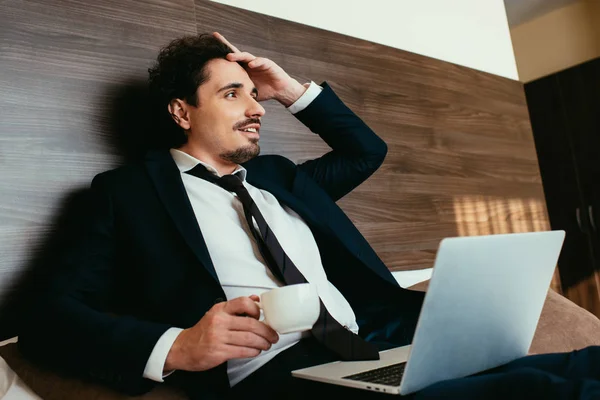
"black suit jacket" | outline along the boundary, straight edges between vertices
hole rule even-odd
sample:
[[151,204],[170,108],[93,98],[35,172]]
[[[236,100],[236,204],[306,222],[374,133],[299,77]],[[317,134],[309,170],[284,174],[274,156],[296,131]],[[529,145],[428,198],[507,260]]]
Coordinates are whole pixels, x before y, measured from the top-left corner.
[[[142,377],[145,365],[158,339],[170,327],[190,328],[216,303],[226,299],[202,236],[219,226],[198,227],[178,169],[167,150],[148,153],[145,161],[100,174],[93,180],[90,206],[75,230],[74,241],[53,266],[56,270],[33,310],[29,314],[29,323],[20,335],[20,348],[29,356],[100,381],[117,389],[130,393],[139,393],[149,390],[155,383]],[[244,164],[249,184],[270,192],[282,203],[296,211],[309,226],[317,242],[329,280],[343,293],[354,309],[363,336],[374,335],[384,305],[392,303],[402,305],[405,293],[364,238],[335,202],[368,178],[382,163],[387,151],[385,143],[342,103],[326,83],[324,90],[307,108],[296,114],[297,118],[329,144],[332,151],[317,159],[297,165],[282,156],[272,155],[260,156]],[[178,371],[167,379],[181,382],[191,393],[221,393],[229,388],[225,364],[208,371],[193,373]]]

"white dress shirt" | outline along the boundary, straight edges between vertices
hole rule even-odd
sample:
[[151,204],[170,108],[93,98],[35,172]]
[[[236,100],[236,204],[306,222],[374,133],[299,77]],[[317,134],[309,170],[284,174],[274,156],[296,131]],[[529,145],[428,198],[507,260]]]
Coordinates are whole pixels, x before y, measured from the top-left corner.
[[[257,295],[283,285],[270,271],[261,255],[245,218],[242,204],[233,193],[228,192],[214,184],[186,173],[200,163],[219,176],[215,168],[179,150],[171,149],[171,154],[180,171],[182,180],[205,241],[221,285],[228,300],[243,296]],[[309,228],[298,214],[282,204],[270,193],[250,185],[246,180],[247,171],[239,165],[234,172],[239,176],[288,256],[309,282],[316,286],[320,297],[330,313],[336,320],[357,334],[358,328],[353,310],[345,298],[328,280],[322,265],[318,247]],[[227,373],[232,387],[266,363],[282,351],[292,346],[311,333],[305,332],[279,335],[279,341],[268,350],[255,357],[229,360],[227,364]],[[165,332],[157,342],[145,367],[144,377],[162,382],[164,366],[168,352],[182,329],[172,328]],[[301,111],[317,97],[322,88],[311,81],[306,92],[287,109],[293,113]]]

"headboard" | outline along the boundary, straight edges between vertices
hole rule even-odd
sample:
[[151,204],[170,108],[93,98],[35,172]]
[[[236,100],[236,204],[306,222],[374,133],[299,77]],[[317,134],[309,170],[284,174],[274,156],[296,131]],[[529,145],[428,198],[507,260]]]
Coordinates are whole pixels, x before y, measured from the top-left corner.
[[[0,188],[0,339],[15,334],[12,318],[18,313],[18,298],[27,298],[26,275],[51,252],[58,239],[53,234],[64,221],[64,211],[96,174],[125,162],[130,151],[123,136],[142,138],[145,130],[144,85],[148,70],[160,47],[177,36],[217,30],[241,49],[272,59],[299,81],[327,81],[341,98],[388,143],[389,151],[383,167],[369,180],[339,202],[391,270],[431,268],[439,241],[447,236],[542,230],[550,228],[523,89],[519,82],[355,38],[203,0],[184,0],[129,2],[102,0],[84,3],[66,0],[32,0],[0,2],[0,32],[3,39],[0,57]],[[262,153],[280,153],[298,162],[321,155],[329,148],[277,103],[267,102],[261,141]]]

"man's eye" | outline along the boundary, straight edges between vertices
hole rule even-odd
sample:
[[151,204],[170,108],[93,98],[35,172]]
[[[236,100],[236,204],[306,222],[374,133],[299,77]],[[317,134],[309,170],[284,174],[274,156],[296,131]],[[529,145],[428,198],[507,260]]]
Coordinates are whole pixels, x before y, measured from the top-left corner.
[[226,94],[226,97],[229,97],[231,95],[235,95],[235,92],[230,92]]

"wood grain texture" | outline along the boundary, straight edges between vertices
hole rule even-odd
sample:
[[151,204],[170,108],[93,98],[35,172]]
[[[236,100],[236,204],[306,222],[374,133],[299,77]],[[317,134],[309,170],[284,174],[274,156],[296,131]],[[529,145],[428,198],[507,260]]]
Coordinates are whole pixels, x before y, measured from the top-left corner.
[[15,309],[7,305],[36,259],[42,256],[44,246],[51,238],[58,215],[65,201],[80,188],[87,187],[94,175],[122,163],[125,157],[118,135],[127,129],[121,109],[126,109],[131,118],[138,118],[131,112],[137,108],[127,95],[145,83],[148,68],[156,57],[158,48],[179,35],[196,33],[193,0],[169,0],[133,1],[101,0],[93,2],[69,0],[2,0],[0,4],[0,152],[0,303],[0,337],[10,336],[10,314]]
[[[65,203],[97,173],[123,163],[128,153],[120,137],[144,131],[143,88],[148,68],[162,46],[178,35],[218,31],[244,50],[273,59],[299,81],[328,82],[345,103],[387,142],[390,150],[382,169],[339,203],[392,270],[431,267],[440,240],[448,236],[541,230],[549,227],[522,85],[518,82],[392,48],[204,0],[136,1],[99,0],[94,2],[70,0],[3,0],[0,4],[0,160],[0,278],[0,304],[13,298],[21,276],[47,245]],[[261,141],[263,154],[282,154],[298,162],[318,157],[330,148],[276,102],[267,102]]]

